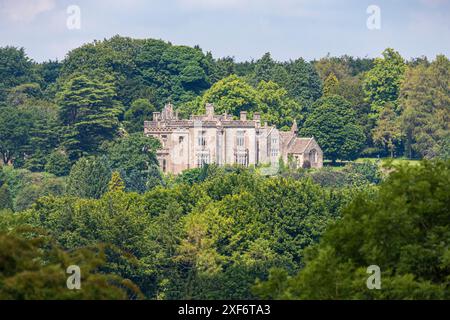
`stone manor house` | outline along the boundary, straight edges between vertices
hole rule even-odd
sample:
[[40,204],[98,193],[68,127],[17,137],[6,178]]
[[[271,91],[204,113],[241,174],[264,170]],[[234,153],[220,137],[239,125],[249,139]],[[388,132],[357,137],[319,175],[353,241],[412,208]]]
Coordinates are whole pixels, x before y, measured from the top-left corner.
[[216,115],[212,104],[206,104],[206,115],[192,115],[189,120],[185,119],[179,119],[171,104],[167,104],[161,112],[154,112],[152,121],[144,121],[144,133],[160,140],[162,148],[156,152],[161,168],[164,172],[177,174],[186,169],[200,167],[204,164],[214,163],[219,165],[230,164],[236,164],[245,166],[261,164],[277,165],[280,157],[287,163],[295,165],[299,167],[308,166],[319,168],[323,166],[323,153],[319,145],[313,137],[297,137],[298,130],[295,122],[289,132],[279,131],[276,127],[261,123],[260,114],[255,112],[252,120],[248,119],[245,111],[241,111],[239,120],[234,119],[230,114]]

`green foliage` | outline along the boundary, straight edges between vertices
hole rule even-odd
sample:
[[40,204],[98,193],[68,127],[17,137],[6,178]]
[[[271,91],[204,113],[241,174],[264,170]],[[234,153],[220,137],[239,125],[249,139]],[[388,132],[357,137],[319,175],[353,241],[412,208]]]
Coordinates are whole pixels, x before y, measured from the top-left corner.
[[[0,232],[0,239],[0,281],[0,300],[40,300],[47,299],[52,300],[79,299],[125,299],[131,297],[141,297],[140,292],[132,282],[121,278],[116,275],[97,271],[104,263],[105,256],[102,249],[85,249],[67,252],[54,245],[47,237],[37,236],[30,239],[27,235]],[[71,265],[79,265],[82,275],[82,290],[68,290],[66,284],[68,275],[65,269]]]
[[204,299],[218,299],[253,298],[250,288],[257,274],[264,278],[271,267],[283,266],[295,270],[302,264],[303,250],[310,244],[316,242],[323,229],[337,214],[337,210],[345,201],[343,195],[333,195],[308,181],[297,181],[281,178],[262,178],[248,172],[232,172],[224,174],[216,174],[206,180],[202,185],[209,197],[216,201],[207,203],[207,198],[200,201],[186,217],[185,230],[186,237],[181,241],[177,259],[189,268],[186,277],[187,281],[183,290],[185,298]]
[[[164,271],[159,264],[168,262],[161,261],[162,249],[160,226],[145,210],[145,204],[142,197],[138,194],[119,191],[112,191],[105,194],[99,199],[82,199],[73,197],[45,198],[38,200],[31,214],[31,223],[36,226],[47,230],[51,235],[63,248],[72,250],[88,246],[96,246],[101,243],[106,243],[110,247],[105,251],[106,263],[102,270],[106,272],[111,272],[133,281],[139,286],[147,297],[154,298],[157,290],[156,274]],[[168,219],[164,236],[176,236],[174,225],[177,221],[174,219]],[[171,250],[167,246],[163,250]]]
[[322,93],[322,84],[318,75],[312,64],[307,62],[300,58],[286,64],[286,70],[289,75],[288,82],[283,84],[286,89],[293,98],[302,103],[307,103],[309,104],[321,97]]
[[219,114],[227,113],[235,116],[239,116],[240,111],[254,111],[258,109],[258,96],[256,90],[248,84],[242,79],[235,75],[232,75],[217,82],[203,95],[202,102],[202,107],[207,103],[214,103],[216,106],[216,113]]
[[0,210],[5,210],[7,209],[12,210],[13,208],[13,200],[7,184],[5,183],[2,184],[0,180]]
[[138,99],[133,101],[129,109],[125,112],[124,117],[125,122],[126,120],[126,129],[130,132],[134,133],[135,132],[143,132],[144,128],[144,120],[152,120],[152,114],[157,110],[148,100],[144,99]]
[[110,182],[108,184],[108,191],[111,192],[123,191],[125,187],[124,183],[121,177],[119,172],[115,171],[112,174]]
[[337,90],[339,83],[338,79],[337,78],[334,73],[330,73],[327,77],[324,82],[323,91],[323,96],[327,96],[331,95],[338,94],[338,90]]
[[375,144],[380,146],[389,151],[392,158],[402,138],[402,136],[399,119],[394,110],[392,103],[388,102],[385,106],[380,115],[376,123],[376,126],[373,131],[373,140]]
[[4,108],[0,108],[0,153],[4,164],[9,164],[17,158],[22,156],[29,144],[30,137],[28,128],[29,120],[29,114],[14,107],[6,107]]
[[[268,283],[259,283],[254,290],[262,297],[297,299],[449,299],[450,293],[448,285],[450,278],[450,268],[448,256],[450,234],[449,221],[449,194],[450,162],[437,161],[435,162],[421,162],[419,166],[402,165],[391,168],[394,170],[375,194],[369,197],[364,192],[354,199],[343,212],[343,217],[326,231],[319,245],[308,250],[306,265],[295,277],[280,277],[278,272],[273,274]],[[381,270],[382,290],[369,290],[366,286],[367,275],[366,268],[371,265],[378,265]],[[272,292],[272,288],[282,288]]]
[[42,176],[39,172],[30,177],[33,183],[25,185],[20,189],[18,191],[15,198],[15,208],[18,212],[29,208],[38,199],[45,196],[54,195],[63,195],[65,191],[66,184],[63,180],[56,178],[52,176]]
[[334,161],[337,159],[346,160],[356,159],[363,146],[364,140],[364,135],[362,129],[356,121],[355,114],[350,105],[346,100],[339,96],[335,95],[321,98],[314,104],[312,113],[306,120],[300,134],[307,137],[314,136],[324,153],[325,157]]
[[71,166],[70,160],[65,152],[61,150],[55,150],[55,151],[48,155],[46,159],[45,170],[45,171],[55,175],[58,176],[66,176],[69,174]]
[[13,206],[16,211],[20,211],[26,209],[31,206],[34,201],[40,197],[51,195],[62,195],[65,190],[65,182],[60,178],[58,178],[48,173],[37,173],[22,169],[15,169],[10,166],[4,166],[0,175],[0,186],[3,178],[3,182],[8,185],[9,192],[13,202]]
[[325,167],[315,170],[311,170],[303,174],[304,176],[309,177],[316,183],[317,183],[324,187],[332,187],[336,188],[343,187],[366,187],[372,184],[377,184],[381,182],[381,174],[377,164],[366,161],[362,163],[350,163],[342,168],[330,167]]
[[[209,165],[185,171],[177,176],[161,176],[155,152],[160,146],[157,140],[142,135],[143,123],[168,102],[174,102],[181,117],[203,112],[205,103],[215,103],[217,113],[239,116],[240,111],[248,111],[250,120],[255,112],[261,113],[261,118],[285,131],[296,121],[303,136],[314,136],[329,160],[353,160],[364,147],[366,154],[401,154],[403,146],[408,157],[449,158],[450,146],[448,123],[448,58],[439,55],[433,62],[418,58],[405,63],[397,52],[387,48],[380,59],[329,56],[310,63],[300,58],[286,62],[274,61],[269,52],[256,61],[235,62],[233,58],[214,59],[211,53],[204,54],[199,47],[175,46],[160,40],[147,39],[139,40],[116,36],[110,39],[90,43],[70,51],[64,61],[32,62],[21,48],[0,48],[0,166],[0,261],[15,261],[13,266],[0,266],[0,298],[93,298],[140,298],[139,289],[150,299],[357,298],[448,298],[448,231],[448,163],[424,163],[416,168],[405,167],[383,169],[389,179],[377,188],[382,179],[377,163],[349,163],[342,167],[294,168],[280,158],[279,176],[266,177],[259,174],[260,168]],[[88,273],[85,280],[91,289],[81,292],[61,291],[66,262],[81,264]],[[384,292],[368,292],[365,287],[365,268],[372,263],[381,264]],[[34,239],[35,232],[24,237],[4,232],[31,226],[48,233],[48,238]],[[262,279],[252,292],[256,277]],[[352,200],[341,218],[343,208]]]
[[[201,182],[190,185],[182,183],[169,187],[157,187],[143,194],[123,192],[116,172],[113,177],[110,190],[98,199],[84,199],[71,196],[39,198],[30,210],[15,215],[18,225],[26,224],[43,229],[65,249],[72,250],[101,243],[109,244],[105,254],[105,263],[101,270],[132,280],[148,298],[170,299],[191,298],[255,298],[250,289],[257,277],[266,278],[271,267],[285,268],[295,273],[303,263],[304,249],[316,242],[327,225],[339,215],[339,210],[348,200],[348,194],[340,191],[329,192],[308,180],[296,181],[292,179],[261,177],[253,171],[235,167],[223,168],[211,166],[202,173]],[[6,220],[6,226],[12,227],[15,222]]]
[[148,39],[133,39],[119,36],[115,36],[107,40],[86,44],[69,52],[61,67],[61,77],[66,79],[77,73],[89,74],[96,72],[113,76],[116,84],[117,99],[125,106],[130,106],[131,102],[141,98],[147,99],[154,105],[160,107],[170,100],[175,104],[188,101],[200,94],[209,86],[209,78],[213,67],[204,53],[198,48],[193,48],[185,46],[175,46],[162,40]]
[[79,156],[86,153],[91,154],[98,150],[99,145],[104,141],[111,140],[116,136],[119,126],[118,117],[121,112],[121,107],[115,100],[115,89],[111,78],[106,76],[101,80],[90,78],[84,75],[75,75],[65,82],[61,91],[57,95],[57,100],[60,106],[60,116],[63,124],[67,126],[68,133],[66,137],[66,147],[70,153],[71,158]]
[[3,79],[0,83],[0,101],[5,101],[7,95],[8,89],[12,88],[21,84],[33,82],[36,78],[36,77],[33,71],[33,62],[27,57],[23,48],[19,48],[8,46],[6,47],[0,47],[0,79]]
[[450,132],[449,128],[450,118],[450,111],[449,107],[450,103],[450,61],[444,56],[440,55],[428,66],[422,64],[416,67],[408,69],[400,93],[400,104],[403,111],[401,117],[401,124],[402,132],[405,136],[406,150],[408,156],[411,157],[414,153],[425,158],[448,157],[449,150]]
[[67,194],[83,198],[98,198],[107,191],[108,183],[111,178],[111,171],[107,163],[106,157],[82,157],[71,168],[67,181]]
[[144,192],[146,190],[162,183],[162,178],[160,173],[156,156],[156,150],[160,145],[159,141],[153,138],[144,136],[142,133],[135,133],[121,138],[106,144],[102,148],[104,151],[110,167],[113,170],[119,171],[125,182],[126,187],[128,191]]
[[382,52],[383,58],[375,58],[374,67],[369,71],[368,71],[365,77],[364,89],[368,100],[371,104],[372,112],[375,116],[380,114],[385,104],[389,102],[396,103],[400,90],[400,86],[404,76],[405,68],[405,64],[403,59],[399,53],[392,49],[388,48]]
[[300,121],[303,119],[302,110],[302,106],[296,101],[288,96],[288,92],[284,89],[274,82],[270,81],[269,82],[261,81],[257,87],[257,93],[259,97],[259,106],[257,111],[261,112],[261,119],[267,121],[273,125],[275,125],[279,128],[285,126],[291,126],[296,121]]

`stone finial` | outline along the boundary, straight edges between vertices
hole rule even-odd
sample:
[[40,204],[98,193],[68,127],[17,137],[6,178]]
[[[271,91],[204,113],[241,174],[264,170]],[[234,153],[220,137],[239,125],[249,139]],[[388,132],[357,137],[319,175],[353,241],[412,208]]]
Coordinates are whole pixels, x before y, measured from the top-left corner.
[[206,116],[210,119],[212,119],[214,116],[214,105],[210,103],[207,103],[205,106],[206,112]]
[[254,112],[253,116],[253,120],[256,121],[260,121],[261,119],[260,113],[258,112]]

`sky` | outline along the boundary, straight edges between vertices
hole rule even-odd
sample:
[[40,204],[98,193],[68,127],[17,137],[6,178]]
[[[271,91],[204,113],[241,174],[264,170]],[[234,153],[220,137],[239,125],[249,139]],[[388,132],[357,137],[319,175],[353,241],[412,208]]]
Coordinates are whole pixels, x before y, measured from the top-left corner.
[[281,61],[302,57],[309,60],[318,59],[328,54],[335,56],[346,54],[361,57],[377,57],[387,46],[396,49],[406,58],[426,56],[432,59],[438,54],[450,55],[450,0],[260,0],[58,0],[0,0],[0,46],[24,47],[28,55],[37,62],[64,58],[69,51],[85,43],[112,37],[117,34],[137,38],[151,38],[162,39],[178,45],[200,46],[204,51],[211,51],[214,57],[232,56],[238,61],[257,59],[269,51],[274,59]]

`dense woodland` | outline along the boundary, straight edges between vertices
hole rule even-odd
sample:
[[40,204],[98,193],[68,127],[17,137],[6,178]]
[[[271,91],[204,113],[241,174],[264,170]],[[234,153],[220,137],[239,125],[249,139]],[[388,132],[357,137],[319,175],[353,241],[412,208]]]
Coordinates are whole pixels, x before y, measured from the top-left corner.
[[[33,62],[22,48],[0,47],[0,299],[325,299],[450,299],[450,130],[450,61],[442,54],[430,61],[424,57],[407,60],[393,49],[386,49],[379,58],[330,57],[308,62],[301,58],[283,62],[273,60],[269,52],[256,61],[236,62],[232,57],[216,58],[197,47],[177,46],[161,40],[117,37],[84,45],[69,52],[63,61]],[[314,136],[323,149],[327,164],[323,169],[297,168],[281,161],[278,174],[266,177],[260,167],[218,166],[210,165],[186,171],[177,176],[162,174],[155,154],[160,142],[143,135],[143,122],[171,101],[182,116],[202,113],[206,102],[214,103],[218,112],[239,115],[239,111],[260,112],[263,120],[286,131],[296,120],[301,136]],[[76,264],[82,268],[82,290],[67,290],[65,267]],[[367,266],[375,264],[381,267],[383,290],[367,290]]]

